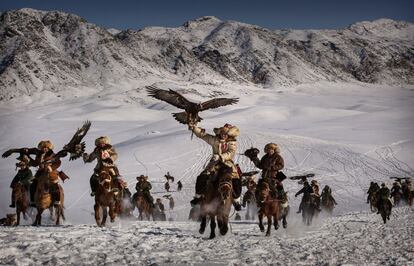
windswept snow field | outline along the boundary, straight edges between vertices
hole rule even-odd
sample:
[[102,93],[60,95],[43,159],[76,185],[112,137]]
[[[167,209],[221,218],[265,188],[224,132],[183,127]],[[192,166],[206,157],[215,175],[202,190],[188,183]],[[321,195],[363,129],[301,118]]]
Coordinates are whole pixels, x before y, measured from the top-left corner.
[[[239,104],[201,113],[203,120],[199,125],[211,133],[213,128],[228,123],[239,126],[241,133],[238,142],[239,153],[252,146],[262,149],[267,142],[279,143],[285,162],[285,174],[289,176],[306,173],[314,173],[321,186],[330,185],[338,204],[331,219],[322,213],[310,228],[303,226],[296,212],[300,199],[293,196],[301,187],[296,181],[287,180],[283,183],[290,196],[291,213],[288,219],[288,228],[275,231],[266,238],[254,221],[231,222],[231,231],[225,237],[219,236],[214,240],[205,240],[209,232],[208,226],[204,236],[198,235],[198,223],[188,222],[189,202],[193,196],[195,179],[209,158],[211,148],[195,137],[192,141],[186,127],[177,123],[170,114],[178,109],[147,97],[142,85],[130,90],[110,88],[91,96],[81,97],[72,100],[56,101],[55,95],[43,92],[26,99],[21,98],[4,103],[0,108],[0,152],[16,147],[35,147],[40,140],[50,139],[58,150],[67,142],[84,120],[92,120],[92,126],[86,138],[87,152],[93,151],[95,138],[105,134],[110,137],[119,155],[118,166],[131,191],[135,192],[136,175],[147,174],[153,185],[153,198],[164,196],[164,175],[168,170],[175,178],[172,195],[176,203],[174,210],[167,210],[167,222],[116,221],[105,228],[96,227],[93,215],[93,200],[90,196],[89,179],[95,164],[85,164],[80,160],[70,162],[65,157],[61,169],[71,178],[64,183],[66,220],[62,226],[0,228],[0,264],[28,265],[33,264],[158,264],[278,264],[340,264],[405,265],[414,263],[412,243],[414,234],[414,212],[412,207],[401,207],[393,210],[390,222],[383,226],[380,217],[370,212],[366,203],[366,192],[371,181],[392,183],[390,176],[414,176],[414,87],[399,88],[355,83],[329,83],[325,82],[288,88],[261,88],[229,84],[222,88],[181,83],[177,84],[159,83],[160,88],[192,88],[185,96],[195,100],[202,100],[220,93],[225,97],[240,97]],[[0,213],[2,217],[14,210],[9,208],[11,191],[9,185],[15,173],[15,156],[0,160]],[[244,171],[255,170],[254,166],[243,155],[236,155],[236,161]],[[184,186],[183,192],[176,192],[176,183],[180,179]],[[28,226],[32,221],[22,221]],[[44,214],[46,225],[48,214]]]

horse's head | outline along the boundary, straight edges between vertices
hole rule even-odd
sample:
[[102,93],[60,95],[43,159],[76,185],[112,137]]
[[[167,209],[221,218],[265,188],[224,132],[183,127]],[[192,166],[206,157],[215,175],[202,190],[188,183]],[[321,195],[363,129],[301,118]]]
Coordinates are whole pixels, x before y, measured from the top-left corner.
[[260,191],[260,195],[262,199],[265,199],[270,196],[270,188],[268,183],[264,182],[263,181],[262,188]]
[[108,192],[108,193],[112,191],[112,178],[108,171],[101,171],[99,174],[99,178],[98,179],[99,181],[99,185],[104,191]]
[[26,193],[26,189],[24,185],[20,182],[17,182],[13,187],[13,192],[17,198],[18,197],[19,197],[25,193]]
[[288,202],[288,192],[284,192],[281,198],[281,203],[283,204]]
[[225,200],[230,197],[230,196],[232,192],[232,183],[228,181],[221,181],[219,185],[219,190],[218,188],[222,200]]

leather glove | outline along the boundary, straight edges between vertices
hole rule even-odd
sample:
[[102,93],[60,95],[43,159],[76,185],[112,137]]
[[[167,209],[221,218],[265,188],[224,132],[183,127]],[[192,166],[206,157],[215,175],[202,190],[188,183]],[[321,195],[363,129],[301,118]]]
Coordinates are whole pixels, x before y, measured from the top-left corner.
[[220,160],[220,156],[218,154],[214,154],[212,158],[212,161],[219,161]]

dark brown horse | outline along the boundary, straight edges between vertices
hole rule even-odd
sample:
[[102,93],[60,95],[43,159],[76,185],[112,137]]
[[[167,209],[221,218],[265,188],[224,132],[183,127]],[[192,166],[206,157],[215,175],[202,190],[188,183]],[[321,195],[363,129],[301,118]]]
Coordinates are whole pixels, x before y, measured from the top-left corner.
[[264,231],[263,218],[265,215],[267,218],[267,227],[266,236],[270,236],[272,221],[272,217],[275,230],[279,228],[278,222],[281,216],[281,200],[275,199],[271,197],[269,185],[264,181],[261,186],[260,197],[263,201],[262,205],[259,210],[259,227],[262,233]]
[[16,225],[20,225],[20,214],[22,213],[25,220],[27,219],[26,212],[28,210],[30,201],[29,198],[28,192],[26,188],[22,183],[18,182],[14,185],[13,190],[13,194],[15,195],[16,211],[17,220]]
[[335,202],[330,194],[324,193],[322,193],[321,198],[321,205],[322,209],[331,214],[333,213],[333,210],[335,206]]
[[414,192],[412,190],[411,192],[409,188],[405,183],[404,186],[402,188],[402,199],[410,206],[412,206],[413,202],[413,197]]
[[228,231],[228,227],[229,215],[233,200],[232,183],[232,169],[223,164],[219,164],[217,173],[208,181],[206,191],[204,196],[202,199],[200,209],[201,207],[201,222],[199,231],[202,235],[205,231],[208,216],[210,219],[210,239],[215,238],[215,234],[216,220],[221,235],[225,235]]
[[55,192],[60,194],[60,204],[54,205],[52,199],[51,190],[50,192],[49,176],[46,172],[38,177],[38,183],[35,194],[35,202],[37,210],[36,221],[32,224],[36,226],[41,225],[41,216],[44,210],[53,207],[55,210],[56,221],[55,224],[59,226],[61,217],[65,221],[64,210],[63,212],[64,206],[64,195],[63,188],[58,184],[57,186],[59,191]]
[[372,212],[376,212],[377,210],[377,193],[376,193],[377,191],[373,192],[372,191],[369,195],[369,199],[370,209]]
[[383,221],[385,225],[386,221],[390,219],[390,215],[392,210],[392,204],[390,200],[388,199],[384,199],[386,200],[382,200],[382,202],[378,207],[380,214],[383,220]]
[[[98,185],[96,189],[94,210],[95,212],[95,219],[98,226],[105,226],[108,213],[108,208],[109,210],[110,221],[114,222],[116,215],[116,204],[118,191],[113,189],[112,177],[110,173],[107,169],[103,169],[99,174],[98,179]],[[100,215],[100,211],[102,208],[103,216],[101,221]]]
[[145,219],[149,221],[153,214],[153,209],[152,209],[150,204],[146,199],[143,193],[138,192],[134,195],[133,200],[134,205],[138,210],[139,214],[138,218],[139,220],[143,220]]
[[285,192],[281,198],[280,201],[281,205],[280,206],[280,211],[279,220],[283,220],[282,221],[283,228],[287,228],[287,216],[289,215],[290,207],[289,205],[287,192]]

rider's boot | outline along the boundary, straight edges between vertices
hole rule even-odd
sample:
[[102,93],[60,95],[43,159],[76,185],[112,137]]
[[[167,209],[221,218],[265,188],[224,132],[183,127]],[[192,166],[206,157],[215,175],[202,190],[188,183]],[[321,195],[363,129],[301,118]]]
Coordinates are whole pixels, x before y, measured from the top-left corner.
[[190,201],[190,203],[192,206],[200,204],[201,200],[201,195],[199,194],[195,194],[194,198]]

